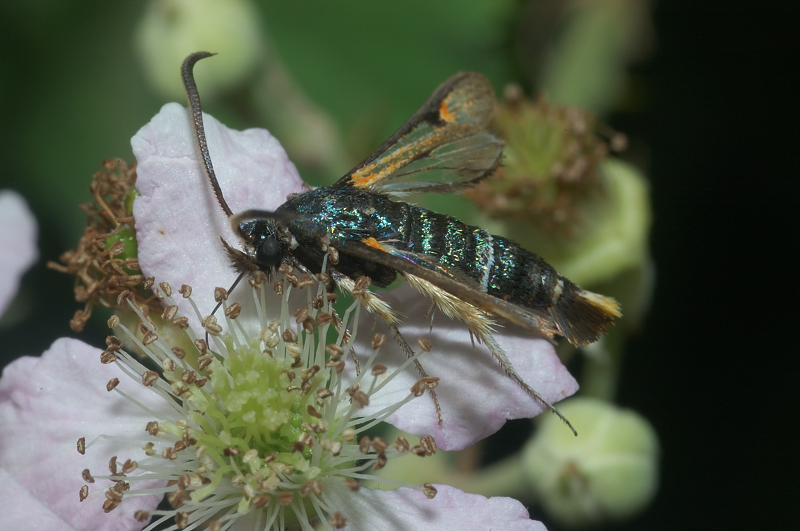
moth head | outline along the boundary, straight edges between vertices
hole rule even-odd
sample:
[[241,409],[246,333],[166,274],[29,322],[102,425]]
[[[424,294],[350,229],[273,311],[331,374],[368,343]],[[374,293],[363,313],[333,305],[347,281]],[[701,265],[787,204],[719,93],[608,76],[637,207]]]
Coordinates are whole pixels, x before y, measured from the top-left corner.
[[268,272],[276,268],[283,262],[286,252],[286,246],[281,237],[282,232],[272,212],[252,211],[246,211],[231,217],[232,230],[242,239],[247,256],[257,264],[258,269]]

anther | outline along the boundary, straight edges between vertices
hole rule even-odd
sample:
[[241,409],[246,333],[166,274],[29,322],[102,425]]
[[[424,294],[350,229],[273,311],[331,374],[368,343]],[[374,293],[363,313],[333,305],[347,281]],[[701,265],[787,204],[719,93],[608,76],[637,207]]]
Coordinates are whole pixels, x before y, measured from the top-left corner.
[[346,527],[347,523],[346,519],[341,513],[337,511],[332,517],[330,522],[332,526],[336,529],[341,529]]
[[217,322],[216,316],[210,315],[201,321],[201,325],[207,330],[209,334],[216,336],[220,335],[223,329]]
[[339,253],[337,249],[332,246],[328,245],[328,253],[330,257],[331,262],[335,265],[339,263]]
[[429,435],[420,439],[420,443],[429,455],[433,455],[437,452],[438,448],[435,441],[433,437]]
[[359,441],[359,451],[363,454],[368,454],[370,449],[371,444],[371,440],[370,437],[365,435]]
[[166,321],[170,321],[174,319],[178,312],[178,306],[174,305],[168,305],[162,313],[162,319]]
[[373,336],[371,345],[373,350],[379,348],[384,345],[386,341],[386,337],[385,334],[379,333],[378,333]]
[[398,436],[393,444],[394,448],[400,452],[407,452],[410,448],[410,444],[406,438],[402,436]]
[[123,465],[122,469],[123,473],[127,475],[131,473],[137,469],[138,467],[138,462],[127,459]]
[[228,299],[228,291],[221,287],[215,287],[214,290],[214,296],[215,302],[220,302]]
[[356,479],[352,478],[345,478],[343,481],[344,486],[350,490],[354,492],[357,492],[360,488],[360,484]]
[[120,320],[118,316],[114,315],[113,315],[108,319],[107,324],[109,328],[114,329],[120,324]]
[[291,492],[282,492],[277,495],[277,500],[279,505],[286,506],[290,505],[294,500],[294,494]]
[[387,368],[385,365],[381,364],[375,364],[371,370],[371,374],[374,376],[378,376],[383,374],[387,372]]
[[375,451],[379,453],[383,453],[389,446],[385,439],[377,435],[372,441],[372,447]]
[[88,483],[93,483],[96,481],[95,480],[91,474],[89,469],[84,469],[82,472],[81,476],[84,481]]
[[312,493],[318,496],[322,493],[322,487],[321,483],[317,480],[309,480],[304,483],[300,486],[299,491],[301,497],[306,498]]
[[88,485],[83,485],[80,490],[79,498],[80,502],[84,501],[88,496],[89,492]]
[[[207,367],[212,363],[214,358],[211,354],[206,354],[199,357],[198,360],[198,369],[203,370]],[[206,350],[201,350],[202,353]],[[205,344],[204,340],[202,344]],[[197,341],[202,341],[201,339]]]
[[431,342],[428,339],[424,338],[418,338],[418,340],[417,341],[421,349],[425,352],[430,352],[433,346]]
[[154,371],[146,371],[142,376],[142,384],[148,387],[152,386],[158,381],[159,377],[158,373]]
[[179,512],[175,514],[174,519],[176,527],[181,530],[186,528],[189,524],[189,513],[183,512]]
[[177,347],[172,347],[171,352],[179,359],[184,359],[186,354],[185,350],[181,348],[176,346]]
[[143,283],[143,287],[145,291],[149,291],[155,283],[155,279],[153,276],[146,277]]
[[190,297],[192,293],[192,289],[190,285],[184,284],[180,288],[179,292],[184,298],[188,298]]
[[117,461],[117,456],[112,456],[109,460],[108,464],[108,468],[112,476],[117,475],[117,466],[116,459]]
[[117,377],[110,379],[107,383],[106,388],[109,392],[113,390],[118,385],[119,385],[120,381]]
[[195,339],[194,342],[195,346],[201,355],[203,355],[207,352],[208,348],[208,345],[204,339]]
[[327,354],[332,357],[338,358],[343,355],[343,350],[340,346],[333,344],[328,344],[325,348]]
[[431,484],[430,483],[426,483],[422,486],[424,487],[423,491],[427,498],[432,499],[435,497],[438,492],[436,488]]
[[239,302],[235,302],[229,306],[224,312],[226,316],[232,319],[236,319],[240,315],[241,311],[241,305]]
[[332,315],[326,312],[320,312],[318,314],[316,324],[318,326],[322,326],[332,323],[333,319]]
[[303,274],[298,278],[297,283],[297,287],[300,289],[314,285],[314,279],[307,274]]
[[106,344],[108,348],[107,350],[117,352],[121,350],[123,345],[120,339],[114,335],[106,336]]
[[[268,505],[271,500],[270,496],[261,494],[254,496],[252,502],[253,508],[259,509],[264,507]],[[221,522],[220,524],[217,529],[221,529]],[[208,527],[209,531],[211,531],[211,527]]]
[[117,297],[117,305],[119,306],[123,306],[123,303],[127,300],[133,300],[133,298],[132,293],[128,290],[122,290]]
[[172,289],[169,283],[165,282],[160,282],[159,285],[163,291],[163,292],[167,297],[171,297],[172,295]]

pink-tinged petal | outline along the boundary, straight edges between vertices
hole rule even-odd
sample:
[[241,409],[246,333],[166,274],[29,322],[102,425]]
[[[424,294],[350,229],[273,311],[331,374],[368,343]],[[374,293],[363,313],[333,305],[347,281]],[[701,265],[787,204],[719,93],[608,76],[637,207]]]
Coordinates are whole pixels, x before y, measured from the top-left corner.
[[37,241],[37,223],[26,202],[18,193],[8,190],[2,190],[0,194],[0,316],[4,312],[18,290],[21,276],[38,258]]
[[[175,103],[164,105],[160,112],[132,138],[131,144],[137,161],[137,188],[141,195],[134,203],[140,267],[145,275],[154,276],[157,282],[168,281],[176,290],[184,283],[193,287],[192,297],[205,316],[214,308],[213,289],[219,286],[228,288],[236,278],[220,241],[220,236],[235,248],[240,248],[240,239],[232,232],[229,221],[217,202],[203,169],[187,109]],[[209,115],[204,115],[206,136],[216,175],[229,207],[235,213],[250,209],[272,210],[285,202],[287,194],[304,191],[304,186],[296,170],[278,141],[262,128],[239,131],[229,129]],[[182,298],[178,303],[182,314],[193,320],[195,314]],[[250,298],[240,301],[244,306],[243,316],[253,315]],[[240,300],[235,292],[232,300]],[[240,295],[248,290],[239,290]]]
[[[440,378],[436,391],[442,409],[443,423],[439,424],[433,401],[428,395],[414,399],[388,418],[388,422],[402,430],[421,436],[433,435],[439,447],[444,450],[461,450],[495,432],[509,419],[534,417],[546,409],[542,403],[532,397],[515,381],[508,376],[485,346],[474,344],[466,327],[436,312],[432,323],[427,313],[431,303],[407,285],[380,296],[403,314],[405,322],[398,327],[414,351],[419,351],[418,338],[428,339],[434,347],[420,362],[428,375]],[[514,326],[499,327],[495,338],[525,382],[552,403],[572,395],[579,388],[577,383],[560,361],[550,343]],[[413,366],[389,381],[383,389],[372,397],[364,413],[374,413],[406,396],[419,377]],[[388,336],[387,346],[382,348],[377,361],[392,369],[407,360],[405,354],[393,345],[392,334],[381,322],[375,328]],[[370,331],[360,333],[355,350],[362,359],[370,354],[371,330],[363,322],[360,329]]]
[[423,492],[408,487],[388,491],[374,490],[363,488],[356,492],[333,484],[324,486],[326,494],[331,501],[330,505],[343,514],[347,521],[346,531],[365,531],[379,529],[383,531],[480,531],[547,531],[541,522],[531,520],[528,512],[522,504],[514,499],[503,497],[486,498],[479,495],[469,494],[447,485],[435,485],[438,492],[433,499],[428,499]]
[[[77,440],[85,435],[87,443],[101,434],[133,438],[144,432],[146,423],[154,418],[117,394],[106,392],[106,381],[118,376],[126,391],[155,412],[166,409],[164,401],[140,385],[126,385],[125,381],[132,382],[114,365],[102,365],[99,361],[100,350],[73,339],[59,339],[40,358],[26,357],[18,359],[4,369],[0,385],[0,477],[0,492],[14,491],[14,510],[0,510],[0,529],[82,529],[105,530],[141,529],[142,525],[132,517],[136,510],[153,510],[162,496],[126,497],[117,509],[106,515],[101,508],[105,497],[99,490],[111,482],[90,484],[90,495],[83,503],[79,502],[79,491],[84,482],[80,473],[86,468],[98,475],[108,474],[108,461],[111,456],[118,456],[121,464],[126,458],[137,459],[137,448],[126,448],[104,438],[87,449],[83,456],[76,449]],[[20,527],[12,524],[27,513],[26,526]],[[148,488],[143,481],[137,487]],[[55,519],[59,525],[50,526]],[[159,486],[156,481],[148,486]]]

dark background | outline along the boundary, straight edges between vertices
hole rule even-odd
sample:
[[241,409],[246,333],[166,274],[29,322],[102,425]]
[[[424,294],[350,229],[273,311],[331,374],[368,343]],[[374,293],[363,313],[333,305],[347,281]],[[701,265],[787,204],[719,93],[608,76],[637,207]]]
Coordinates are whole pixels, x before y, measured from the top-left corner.
[[[644,514],[617,529],[739,529],[798,525],[797,386],[800,364],[796,345],[797,291],[797,135],[798,7],[794,2],[742,3],[662,1],[654,5],[655,45],[648,60],[630,66],[630,76],[645,88],[642,105],[612,112],[605,120],[648,150],[646,173],[651,181],[654,215],[651,244],[658,275],[653,307],[642,333],[631,340],[617,399],[641,412],[655,425],[662,443],[662,479],[658,498]],[[84,219],[73,205],[88,200],[85,188],[104,157],[132,158],[127,141],[158,109],[163,102],[144,85],[129,40],[142,5],[86,1],[65,7],[59,3],[3,2],[0,6],[0,188],[11,187],[25,194],[40,222],[40,262],[27,273],[11,319],[0,329],[0,347],[5,363],[20,355],[42,353],[57,336],[76,336],[66,325],[75,309],[70,280],[45,268],[43,264],[74,244]],[[324,16],[300,18],[289,10],[266,4],[264,10],[277,49],[302,85],[324,107],[328,104],[302,67],[293,67],[290,58],[314,55],[316,43],[294,33],[292,28],[325,23]],[[424,4],[413,3],[411,17],[377,29],[373,12],[336,21],[345,40],[361,34],[368,42],[352,41],[353,50],[369,45],[369,38],[419,42],[437,29]],[[427,73],[414,78],[414,88],[396,116],[407,115],[443,76],[413,54],[385,57],[388,74],[372,80],[377,87],[401,83],[402,76],[413,77],[416,60]],[[345,80],[362,72],[375,73],[375,62],[348,64],[345,50],[336,64]],[[512,60],[493,66],[496,86],[513,79],[515,67]],[[480,59],[454,67],[479,69],[490,60]],[[386,90],[381,101],[396,102],[401,96]],[[80,337],[103,337],[99,325]],[[347,104],[332,114],[346,117]],[[329,90],[332,100],[344,82]],[[495,38],[498,49],[509,43]]]

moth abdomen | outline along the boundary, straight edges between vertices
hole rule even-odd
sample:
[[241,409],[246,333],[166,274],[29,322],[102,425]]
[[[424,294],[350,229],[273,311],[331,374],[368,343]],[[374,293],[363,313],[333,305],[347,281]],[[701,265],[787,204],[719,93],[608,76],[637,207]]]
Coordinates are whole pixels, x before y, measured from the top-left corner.
[[465,224],[453,218],[410,205],[405,224],[406,228],[404,242],[407,250],[428,257],[435,257],[435,263],[428,259],[416,262],[424,267],[450,272],[453,279],[469,283],[474,289],[551,319],[560,334],[576,345],[586,345],[594,341],[614,324],[614,320],[621,315],[617,301],[585,290],[562,276],[540,256],[525,249],[512,240],[491,234],[481,228]]

